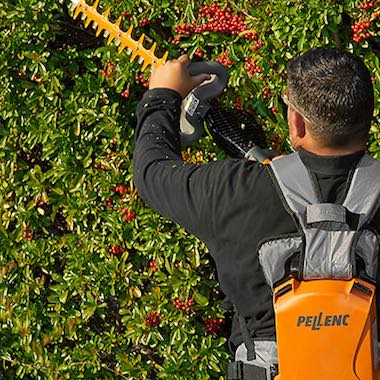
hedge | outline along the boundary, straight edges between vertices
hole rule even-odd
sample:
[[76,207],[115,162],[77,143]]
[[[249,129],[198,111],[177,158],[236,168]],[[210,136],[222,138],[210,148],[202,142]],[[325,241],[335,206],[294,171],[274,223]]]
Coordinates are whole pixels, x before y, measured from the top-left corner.
[[[226,344],[232,312],[223,308],[214,266],[205,245],[176,224],[159,216],[140,199],[132,179],[132,159],[136,104],[146,89],[149,73],[140,74],[137,63],[131,63],[127,54],[118,54],[115,45],[108,46],[80,21],[73,21],[67,1],[45,0],[9,0],[0,2],[0,367],[0,379],[224,379],[224,366],[231,357]],[[154,41],[173,58],[184,52],[198,59],[216,60],[226,65],[230,74],[229,88],[219,100],[226,108],[251,109],[263,125],[269,142],[280,151],[288,151],[285,109],[281,97],[286,81],[286,63],[293,56],[315,46],[339,46],[361,56],[372,71],[377,100],[380,88],[379,53],[379,8],[376,1],[288,1],[222,0],[218,3],[171,0],[103,0],[99,9],[111,8],[112,19],[123,17],[123,29],[135,24],[135,38],[144,33],[148,34],[147,46]],[[183,152],[184,159],[198,163],[224,158],[224,154],[208,135]],[[380,158],[379,107],[377,103],[368,149],[374,157]]]

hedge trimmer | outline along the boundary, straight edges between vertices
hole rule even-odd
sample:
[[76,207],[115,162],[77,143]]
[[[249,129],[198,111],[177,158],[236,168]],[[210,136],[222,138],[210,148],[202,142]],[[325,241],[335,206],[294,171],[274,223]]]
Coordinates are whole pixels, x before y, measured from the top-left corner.
[[[194,62],[189,67],[190,75],[197,75],[203,73],[211,74],[211,80],[207,81],[192,91],[182,104],[181,123],[181,141],[183,145],[187,145],[196,140],[203,134],[205,121],[211,134],[227,153],[235,157],[245,156],[250,149],[254,147],[256,143],[260,145],[265,145],[265,136],[263,130],[248,113],[241,111],[229,111],[210,106],[209,100],[218,96],[223,92],[228,83],[228,72],[224,66],[215,62]],[[155,68],[165,63],[170,53],[166,52],[159,58],[156,54],[157,45],[155,41],[150,48],[146,48],[144,44],[145,37],[144,33],[137,41],[132,37],[133,25],[126,31],[121,30],[121,16],[114,24],[109,20],[110,12],[109,8],[102,14],[98,12],[99,0],[95,0],[94,5],[89,5],[83,0],[72,0],[72,15],[75,20],[80,14],[86,28],[92,24],[92,28],[96,31],[96,36],[103,34],[109,45],[113,42],[118,46],[119,53],[126,49],[131,58],[132,63],[137,58],[141,66],[141,71],[145,71],[150,66]]]

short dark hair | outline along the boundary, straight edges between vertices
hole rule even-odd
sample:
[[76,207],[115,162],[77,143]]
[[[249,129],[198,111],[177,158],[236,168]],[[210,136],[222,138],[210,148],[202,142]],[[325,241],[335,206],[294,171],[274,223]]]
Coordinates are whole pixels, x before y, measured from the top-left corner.
[[346,145],[348,141],[361,142],[367,140],[374,109],[374,92],[370,72],[360,58],[342,50],[331,48],[313,48],[302,55],[294,58],[288,63],[288,97],[291,102],[310,122],[311,134],[317,139],[323,141],[324,145],[334,147]]

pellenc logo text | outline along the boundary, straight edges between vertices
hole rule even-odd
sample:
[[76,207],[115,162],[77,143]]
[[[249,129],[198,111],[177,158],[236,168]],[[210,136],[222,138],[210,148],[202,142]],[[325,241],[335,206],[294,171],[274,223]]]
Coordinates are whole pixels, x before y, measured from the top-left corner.
[[317,315],[299,315],[297,322],[297,327],[309,327],[313,330],[319,330],[323,327],[346,326],[348,326],[350,314],[326,315],[322,312]]

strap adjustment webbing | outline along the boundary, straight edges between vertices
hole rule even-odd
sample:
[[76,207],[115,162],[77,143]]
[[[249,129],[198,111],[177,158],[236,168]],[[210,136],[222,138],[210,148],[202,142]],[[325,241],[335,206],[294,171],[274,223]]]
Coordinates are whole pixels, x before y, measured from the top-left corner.
[[246,364],[241,361],[237,361],[228,364],[227,379],[230,380],[268,380],[266,368]]

